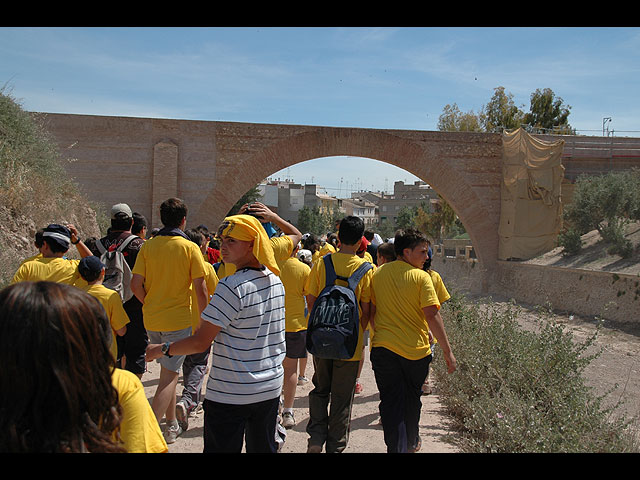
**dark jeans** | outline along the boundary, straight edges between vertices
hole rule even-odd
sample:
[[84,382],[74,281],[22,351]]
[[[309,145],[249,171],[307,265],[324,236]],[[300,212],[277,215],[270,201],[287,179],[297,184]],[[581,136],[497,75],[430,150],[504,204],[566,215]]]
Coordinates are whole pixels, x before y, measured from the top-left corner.
[[380,396],[380,412],[384,433],[384,438],[388,453],[405,453],[417,446],[419,439],[419,423],[422,405],[421,400],[421,388],[428,374],[432,355],[416,360],[409,360],[382,347],[374,347],[371,351],[370,358]]
[[127,325],[125,335],[116,337],[118,348],[118,360],[123,356],[126,356],[125,369],[135,374],[143,374],[146,370],[145,350],[148,344],[148,336],[143,321],[142,304],[135,296],[123,304],[126,313],[130,321]]
[[246,453],[277,453],[278,445],[275,438],[279,401],[279,396],[273,399],[251,404],[241,405],[224,404],[205,399],[203,403],[204,409],[204,453],[241,453],[244,439],[246,440]]
[[315,388],[309,393],[309,413],[310,417],[306,429],[309,436],[308,444],[321,446],[326,443],[325,448],[326,453],[340,453],[346,448],[348,440],[352,406],[359,365],[359,361],[349,361],[320,359],[313,356],[314,370],[312,381]]

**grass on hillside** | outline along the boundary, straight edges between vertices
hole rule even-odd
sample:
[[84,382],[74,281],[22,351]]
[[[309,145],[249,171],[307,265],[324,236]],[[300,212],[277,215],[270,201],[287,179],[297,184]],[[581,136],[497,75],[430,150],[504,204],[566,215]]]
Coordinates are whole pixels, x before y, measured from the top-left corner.
[[[7,284],[22,259],[17,257],[10,234],[16,234],[32,240],[37,229],[52,223],[60,223],[74,219],[79,230],[83,232],[83,225],[77,224],[87,217],[87,210],[96,208],[85,199],[74,180],[67,174],[58,147],[44,127],[44,117],[24,111],[20,105],[7,93],[6,87],[0,87],[0,210],[2,214],[0,221],[0,287]],[[15,228],[22,231],[11,231]]]

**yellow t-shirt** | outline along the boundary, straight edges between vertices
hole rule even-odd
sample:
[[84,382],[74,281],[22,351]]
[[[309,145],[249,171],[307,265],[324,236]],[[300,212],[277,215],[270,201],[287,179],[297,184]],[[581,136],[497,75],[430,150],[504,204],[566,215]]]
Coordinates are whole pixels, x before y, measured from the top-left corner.
[[[330,255],[333,261],[334,269],[337,275],[347,278],[352,275],[359,266],[367,261],[357,256],[339,251]],[[326,277],[324,261],[318,261],[313,266],[307,280],[305,287],[305,295],[312,295],[317,298],[325,286]],[[356,298],[359,299],[358,309],[361,318],[362,314],[361,303],[369,303],[371,300],[371,284],[373,273],[372,268],[364,276],[359,283],[355,291]],[[359,361],[362,353],[363,332],[361,328],[355,354],[350,360],[355,361]],[[346,282],[339,280],[335,281],[337,285],[346,285]]]
[[146,397],[142,383],[136,375],[128,371],[116,368],[112,375],[112,384],[118,393],[119,402],[122,408],[123,416],[119,430],[120,440],[128,453],[167,453],[168,449],[157,420],[149,402]]
[[[286,235],[282,236],[270,238],[270,242],[273,249],[274,256],[277,264],[281,268],[283,263],[290,257],[293,251],[293,243],[290,237]],[[235,265],[226,263],[224,266],[224,276],[229,276],[235,273],[236,269]],[[223,278],[223,277],[218,270],[219,278]]]
[[152,331],[174,331],[187,328],[192,325],[191,302],[191,285],[193,279],[205,277],[205,263],[199,247],[193,242],[181,236],[156,236],[144,243],[139,250],[132,273],[140,275],[144,278],[144,286],[146,295],[143,307],[143,314],[145,329]]
[[23,260],[20,265],[24,264],[26,262],[40,258],[44,258],[42,254],[43,253],[40,253],[36,254]]
[[305,314],[305,309],[306,303],[304,295],[304,286],[311,269],[310,267],[295,257],[291,257],[283,263],[280,278],[285,289],[285,332],[295,332],[307,329],[307,317]]
[[379,347],[384,347],[399,355],[411,360],[421,359],[431,353],[428,334],[429,328],[423,311],[424,307],[435,305],[440,309],[440,304],[430,276],[426,271],[416,268],[401,260],[397,260],[386,264],[376,270],[372,280],[372,302],[375,306],[374,333],[372,340],[372,348]]
[[[213,295],[217,286],[219,279],[212,264],[205,260],[205,282],[209,299]],[[200,312],[196,293],[191,287],[192,328],[195,330],[200,326]]]
[[336,253],[336,249],[333,245],[328,242],[325,242],[325,243],[320,249],[315,251],[312,255],[312,263],[315,263],[318,259],[322,257],[328,253]]
[[54,257],[38,257],[22,262],[11,281],[12,284],[24,281],[48,281],[79,286],[86,286],[87,282],[82,279],[78,271],[79,260]]
[[[434,270],[427,270],[430,275],[440,304],[442,305],[443,303],[451,298],[449,293],[440,275]],[[431,340],[432,344],[437,344],[437,339],[432,335]]]
[[113,355],[114,359],[117,359],[117,354],[116,331],[127,325],[131,321],[124,309],[120,295],[114,290],[108,288],[101,284],[89,285],[79,288],[92,296],[98,299],[104,308],[111,325],[112,331],[112,341],[110,350]]
[[449,293],[439,273],[434,270],[428,270],[429,275],[430,274],[434,288],[440,304],[442,304],[451,298]]
[[375,265],[372,257],[370,253],[366,251],[364,253],[364,259],[366,260],[373,265]]

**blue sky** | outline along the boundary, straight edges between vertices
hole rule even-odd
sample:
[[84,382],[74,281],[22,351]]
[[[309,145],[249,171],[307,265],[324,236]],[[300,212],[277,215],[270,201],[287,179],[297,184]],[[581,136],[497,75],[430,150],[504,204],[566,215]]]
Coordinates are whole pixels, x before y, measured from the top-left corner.
[[[437,130],[438,118],[446,104],[456,103],[461,111],[479,113],[499,85],[514,96],[514,102],[528,112],[531,92],[549,87],[571,107],[569,122],[582,135],[602,135],[603,118],[612,117],[607,126],[617,136],[640,136],[640,28],[604,27],[378,27],[226,27],[133,28],[85,27],[59,28],[0,27],[0,83],[27,111],[122,116],[391,129]],[[343,171],[343,194],[347,183],[366,189],[391,189],[395,180],[415,181],[415,176],[377,161],[349,159],[352,172],[345,171],[345,159],[337,159]],[[327,159],[305,162],[281,172],[274,172],[274,177],[292,177],[296,182],[314,182],[337,194],[340,180]]]

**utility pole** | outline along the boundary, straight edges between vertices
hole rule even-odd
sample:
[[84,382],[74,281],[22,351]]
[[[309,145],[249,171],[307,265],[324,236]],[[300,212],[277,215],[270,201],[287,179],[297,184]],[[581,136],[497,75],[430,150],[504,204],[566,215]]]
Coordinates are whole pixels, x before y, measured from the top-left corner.
[[[605,135],[605,125],[606,123],[610,123],[612,119],[611,117],[604,117],[603,120],[603,138]],[[607,129],[607,135],[605,136],[608,136],[608,126]]]

